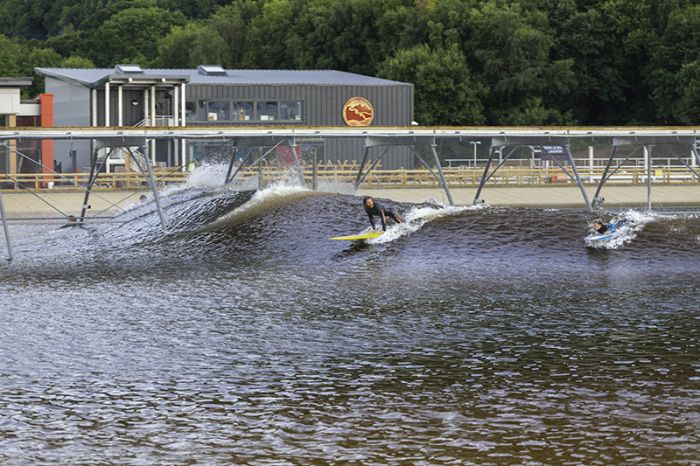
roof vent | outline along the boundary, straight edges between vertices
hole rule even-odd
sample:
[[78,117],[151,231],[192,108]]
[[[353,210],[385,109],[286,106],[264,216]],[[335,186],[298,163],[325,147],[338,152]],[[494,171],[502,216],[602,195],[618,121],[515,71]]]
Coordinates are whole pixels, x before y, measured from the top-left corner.
[[219,65],[200,65],[197,70],[199,74],[203,75],[212,76],[224,76],[228,73]]
[[116,66],[116,72],[119,74],[143,74],[143,70],[139,65],[129,64],[120,64]]

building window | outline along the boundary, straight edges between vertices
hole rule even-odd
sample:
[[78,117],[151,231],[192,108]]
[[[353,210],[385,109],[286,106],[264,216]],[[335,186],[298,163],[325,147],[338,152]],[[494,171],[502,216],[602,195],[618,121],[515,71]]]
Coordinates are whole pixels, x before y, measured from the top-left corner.
[[231,121],[230,103],[229,101],[208,101],[207,121]]
[[39,127],[39,116],[16,116],[16,126],[21,127]]
[[279,119],[287,121],[302,121],[302,101],[279,101]]
[[7,127],[8,123],[8,120],[7,115],[0,114],[0,127]]
[[207,120],[207,102],[202,100],[201,100],[197,102],[197,109],[196,120],[206,122]]
[[186,117],[187,122],[195,123],[218,122],[242,122],[265,121],[300,122],[304,121],[304,108],[303,101],[294,101],[290,100],[276,101],[234,101],[222,100],[210,101],[200,100],[198,101],[187,101],[185,105]]
[[274,101],[259,101],[258,104],[258,119],[263,121],[278,120],[278,102]]
[[233,120],[240,121],[248,121],[254,119],[254,102],[250,101],[251,102],[234,102],[233,107],[234,111]]
[[198,120],[196,110],[196,102],[191,101],[187,101],[185,107],[186,122],[195,122]]

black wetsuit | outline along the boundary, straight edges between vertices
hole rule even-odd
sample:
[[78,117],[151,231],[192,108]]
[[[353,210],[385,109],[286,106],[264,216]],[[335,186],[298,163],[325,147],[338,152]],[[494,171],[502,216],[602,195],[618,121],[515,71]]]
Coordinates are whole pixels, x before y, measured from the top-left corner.
[[595,229],[595,230],[597,233],[602,235],[607,233],[610,229],[610,228],[609,224],[603,224],[600,229]]
[[374,230],[375,227],[374,216],[378,216],[382,223],[382,227],[385,232],[386,230],[386,224],[383,217],[382,218],[381,212],[383,211],[385,217],[390,217],[396,220],[396,214],[392,211],[385,208],[375,201],[372,208],[365,207],[365,211],[367,212],[369,219],[371,225]]

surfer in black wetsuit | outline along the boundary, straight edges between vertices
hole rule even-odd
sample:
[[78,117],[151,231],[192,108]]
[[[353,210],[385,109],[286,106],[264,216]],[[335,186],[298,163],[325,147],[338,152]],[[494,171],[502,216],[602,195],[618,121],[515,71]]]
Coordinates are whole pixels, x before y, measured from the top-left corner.
[[370,223],[373,229],[376,229],[375,224],[374,217],[378,216],[381,221],[383,230],[386,231],[386,218],[388,217],[392,218],[397,223],[404,223],[400,216],[391,210],[386,209],[380,204],[374,201],[373,197],[365,196],[363,199],[363,204],[369,218]]
[[603,223],[602,219],[595,219],[591,224],[593,228],[597,233],[602,235],[606,233],[610,230],[610,225],[608,224]]

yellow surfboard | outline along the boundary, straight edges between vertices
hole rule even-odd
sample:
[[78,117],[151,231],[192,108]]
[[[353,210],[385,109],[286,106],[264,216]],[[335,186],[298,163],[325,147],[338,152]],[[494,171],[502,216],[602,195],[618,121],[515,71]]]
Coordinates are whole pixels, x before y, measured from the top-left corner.
[[341,240],[356,241],[370,239],[375,238],[380,236],[385,232],[381,231],[371,231],[355,235],[341,236],[329,238],[332,240]]

